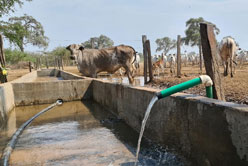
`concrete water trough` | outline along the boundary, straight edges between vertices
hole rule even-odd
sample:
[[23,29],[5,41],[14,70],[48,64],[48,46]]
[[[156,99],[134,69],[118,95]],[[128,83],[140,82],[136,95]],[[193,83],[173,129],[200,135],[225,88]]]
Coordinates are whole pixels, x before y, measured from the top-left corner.
[[[147,122],[145,133],[145,137],[170,149],[173,149],[184,156],[191,161],[192,165],[208,165],[215,166],[226,165],[224,166],[248,165],[248,107],[245,105],[236,104],[228,102],[223,102],[216,100],[194,95],[182,93],[179,93],[158,101],[154,106]],[[54,103],[59,97],[66,101],[86,100],[88,99],[92,100],[111,112],[116,115],[119,119],[123,119],[130,127],[137,131],[140,130],[141,124],[146,108],[154,94],[157,90],[149,88],[124,85],[117,83],[112,83],[105,80],[94,79],[75,75],[63,71],[55,70],[44,70],[40,71],[35,71],[24,76],[14,81],[0,85],[0,94],[1,128],[7,123],[8,115],[14,107],[19,106]],[[46,81],[36,79],[40,77],[47,77],[44,79],[48,79],[52,76],[58,78]]]

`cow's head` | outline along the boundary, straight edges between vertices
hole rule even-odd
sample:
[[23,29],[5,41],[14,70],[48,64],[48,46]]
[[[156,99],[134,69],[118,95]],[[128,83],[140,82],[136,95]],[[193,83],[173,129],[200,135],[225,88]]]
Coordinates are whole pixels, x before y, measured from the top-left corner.
[[70,51],[71,54],[70,57],[71,60],[75,60],[77,64],[78,57],[80,53],[84,48],[82,45],[76,44],[72,44],[66,47],[66,49]]

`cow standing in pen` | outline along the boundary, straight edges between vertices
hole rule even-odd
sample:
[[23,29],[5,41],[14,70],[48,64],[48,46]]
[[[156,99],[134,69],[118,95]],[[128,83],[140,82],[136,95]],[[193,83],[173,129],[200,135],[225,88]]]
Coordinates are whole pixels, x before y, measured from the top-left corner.
[[164,68],[164,64],[163,53],[160,57],[159,55],[160,59],[159,57],[157,61],[153,63],[152,68],[155,72],[155,74],[156,72],[158,77],[160,74],[160,69],[163,73]]
[[72,44],[65,48],[68,49],[71,53],[71,59],[75,60],[77,64],[79,71],[86,76],[95,78],[97,77],[97,73],[104,71],[111,73],[115,72],[122,67],[126,70],[126,73],[128,77],[130,84],[133,84],[134,80],[134,76],[133,75],[134,69],[133,64],[136,58],[136,52],[132,47],[124,45],[121,45],[114,47],[102,49],[86,49],[81,45],[76,44]]
[[233,38],[229,37],[224,37],[220,43],[219,46],[219,54],[223,63],[224,69],[224,76],[227,76],[228,74],[228,68],[230,64],[231,73],[231,77],[233,77],[233,70],[234,68],[233,63],[237,64],[236,63],[234,60],[236,54],[237,48],[236,42],[235,42]]
[[170,71],[171,75],[175,75],[176,60],[176,55],[175,54],[171,55],[173,54],[169,54],[168,59],[170,66]]

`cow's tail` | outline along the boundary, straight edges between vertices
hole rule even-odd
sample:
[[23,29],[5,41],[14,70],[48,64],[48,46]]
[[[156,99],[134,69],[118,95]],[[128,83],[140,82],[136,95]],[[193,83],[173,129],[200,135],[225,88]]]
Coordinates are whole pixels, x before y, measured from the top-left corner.
[[134,59],[132,63],[133,64],[136,60],[136,55],[137,53],[133,47],[129,46],[132,50],[133,48],[134,54]]
[[135,50],[134,55],[134,59],[132,63],[133,64],[136,60],[136,56],[137,52]]

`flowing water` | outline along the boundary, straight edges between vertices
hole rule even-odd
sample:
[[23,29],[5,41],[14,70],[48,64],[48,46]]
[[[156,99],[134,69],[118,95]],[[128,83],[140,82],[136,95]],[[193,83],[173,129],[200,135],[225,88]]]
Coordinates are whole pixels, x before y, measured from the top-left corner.
[[151,100],[149,104],[145,113],[144,119],[143,119],[141,128],[139,136],[137,148],[136,155],[135,166],[137,165],[139,156],[141,142],[143,135],[146,123],[152,108],[155,103],[158,99],[157,95],[156,97],[155,95]]
[[[10,165],[14,166],[25,165],[30,165],[34,166],[39,165],[66,165],[109,166],[133,166],[135,162],[135,154],[138,137],[138,133],[127,125],[123,120],[118,118],[93,101],[74,102],[68,102],[47,112],[36,119],[30,124],[22,134],[17,142],[16,146],[10,157]],[[146,166],[170,165],[171,166],[185,166],[186,160],[175,153],[164,148],[144,138],[142,139],[142,148],[139,155],[139,165]],[[12,135],[24,122],[49,105],[36,105],[38,106],[17,107],[11,111],[8,120],[4,129],[0,131],[0,151],[2,151]]]

